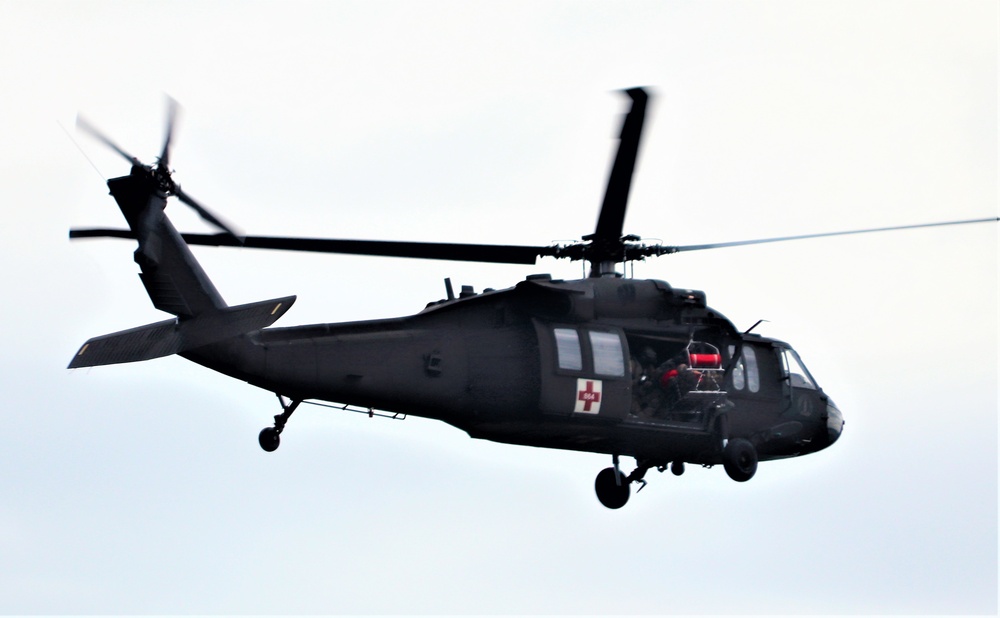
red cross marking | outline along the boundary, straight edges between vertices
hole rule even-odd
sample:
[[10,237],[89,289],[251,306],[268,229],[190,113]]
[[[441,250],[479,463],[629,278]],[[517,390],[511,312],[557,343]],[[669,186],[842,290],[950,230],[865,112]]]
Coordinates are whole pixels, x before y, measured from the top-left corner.
[[590,412],[592,405],[600,403],[601,399],[601,393],[593,390],[594,385],[594,381],[586,381],[586,389],[578,392],[578,400],[584,402],[584,412]]

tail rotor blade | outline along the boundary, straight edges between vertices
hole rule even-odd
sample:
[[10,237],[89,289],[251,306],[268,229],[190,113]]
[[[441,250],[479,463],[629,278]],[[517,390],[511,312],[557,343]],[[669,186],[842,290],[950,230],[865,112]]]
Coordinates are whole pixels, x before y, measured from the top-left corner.
[[138,159],[123,149],[84,118],[78,114],[76,122],[77,129],[89,134],[109,147],[116,152],[133,165],[138,163]]
[[231,225],[227,223],[200,204],[179,188],[181,187],[175,187],[173,194],[182,202],[189,206],[197,212],[201,218],[231,236],[239,242],[245,236]]
[[210,211],[185,192],[170,178],[171,174],[169,167],[170,155],[170,149],[179,109],[179,105],[173,98],[168,96],[167,101],[168,105],[163,148],[157,164],[157,171],[168,180],[171,193],[182,202],[195,210],[202,219],[231,236],[239,245],[242,241],[243,233]]

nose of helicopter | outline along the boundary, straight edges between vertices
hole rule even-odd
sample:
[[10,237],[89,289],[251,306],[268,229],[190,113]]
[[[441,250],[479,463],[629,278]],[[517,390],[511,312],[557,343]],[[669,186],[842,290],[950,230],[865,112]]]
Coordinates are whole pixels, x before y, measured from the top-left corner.
[[830,399],[827,403],[827,427],[828,445],[831,445],[838,440],[843,430],[844,424],[844,419],[842,413]]

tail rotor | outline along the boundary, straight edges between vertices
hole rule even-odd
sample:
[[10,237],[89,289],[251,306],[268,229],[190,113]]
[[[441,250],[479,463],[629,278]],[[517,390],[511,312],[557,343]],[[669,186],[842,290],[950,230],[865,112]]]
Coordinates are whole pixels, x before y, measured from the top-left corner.
[[132,165],[131,175],[144,176],[152,180],[165,197],[173,196],[192,209],[205,221],[222,232],[238,244],[242,244],[243,234],[235,227],[208,209],[182,190],[179,184],[174,181],[169,167],[170,159],[170,151],[179,110],[179,106],[176,101],[168,97],[168,106],[163,147],[155,165],[147,165],[120,146],[94,125],[81,116],[77,117],[76,125],[78,129],[88,134],[113,150]]

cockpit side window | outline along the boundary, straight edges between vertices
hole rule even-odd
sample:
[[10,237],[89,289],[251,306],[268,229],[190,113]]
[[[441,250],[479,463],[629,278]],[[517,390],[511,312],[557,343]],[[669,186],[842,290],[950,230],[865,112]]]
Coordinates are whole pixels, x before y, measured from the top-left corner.
[[557,346],[558,364],[559,368],[566,370],[579,371],[583,369],[583,358],[580,344],[579,335],[575,329],[565,328],[555,328],[554,333]]

